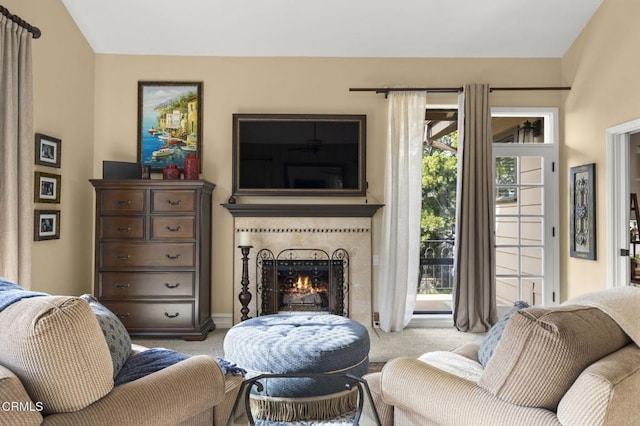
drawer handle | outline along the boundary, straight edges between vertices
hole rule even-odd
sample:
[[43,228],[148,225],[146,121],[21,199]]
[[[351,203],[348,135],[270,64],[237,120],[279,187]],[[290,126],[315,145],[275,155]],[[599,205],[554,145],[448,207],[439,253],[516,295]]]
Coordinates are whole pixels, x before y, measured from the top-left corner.
[[127,312],[125,313],[116,313],[116,316],[121,319],[125,319],[129,317],[130,315],[131,314]]
[[131,205],[132,201],[130,200],[118,200],[117,203],[118,205],[123,206]]
[[181,200],[179,199],[175,201],[173,201],[169,199],[167,199],[166,202],[171,205],[174,206],[179,205],[181,204]]
[[123,288],[129,288],[130,286],[130,284],[128,283],[124,284],[116,284],[115,287],[118,288],[122,289]]
[[170,314],[166,312],[163,314],[168,318],[175,318],[179,316],[179,312],[177,312],[173,315]]
[[168,259],[175,260],[179,258],[180,256],[179,252],[178,254],[174,255],[166,254],[166,256]]
[[131,258],[131,255],[129,254],[125,255],[118,255],[117,258],[122,261],[123,261],[127,260]]
[[168,288],[173,289],[179,287],[180,283],[177,283],[173,285],[168,283],[165,283],[165,286]]
[[176,226],[178,227],[173,228],[167,225],[165,228],[167,228],[165,229],[171,232],[177,232],[181,230],[181,226]]
[[120,232],[129,232],[131,231],[131,227],[127,226],[128,227],[119,227],[116,229]]

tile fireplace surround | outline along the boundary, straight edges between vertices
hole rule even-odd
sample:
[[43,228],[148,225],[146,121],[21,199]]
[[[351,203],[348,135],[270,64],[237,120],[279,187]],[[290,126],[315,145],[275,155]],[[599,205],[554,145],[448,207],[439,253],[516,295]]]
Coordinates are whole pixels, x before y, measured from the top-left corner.
[[322,249],[330,255],[338,248],[345,249],[349,255],[348,297],[349,317],[368,327],[372,326],[372,277],[371,268],[372,252],[371,217],[380,206],[370,206],[371,214],[365,217],[325,217],[316,209],[310,209],[303,213],[298,212],[297,217],[276,217],[274,211],[265,216],[249,213],[239,215],[233,211],[233,206],[225,205],[234,215],[234,297],[233,325],[241,321],[241,305],[237,296],[241,292],[242,266],[242,257],[239,247],[240,232],[248,232],[250,236],[251,249],[248,262],[249,290],[252,296],[248,315],[253,318],[256,314],[256,287],[257,281],[256,254],[263,249],[270,249],[274,256],[286,249]]

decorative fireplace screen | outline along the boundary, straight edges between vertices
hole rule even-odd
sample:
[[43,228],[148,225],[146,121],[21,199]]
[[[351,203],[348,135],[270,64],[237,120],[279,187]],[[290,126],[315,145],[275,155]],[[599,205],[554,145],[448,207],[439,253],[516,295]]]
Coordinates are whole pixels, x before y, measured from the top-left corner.
[[348,300],[349,257],[347,251],[341,248],[336,250],[330,256],[326,251],[318,249],[288,249],[281,251],[276,257],[268,248],[258,251],[256,265],[257,289],[257,315],[265,315],[286,312],[324,312],[349,317]]

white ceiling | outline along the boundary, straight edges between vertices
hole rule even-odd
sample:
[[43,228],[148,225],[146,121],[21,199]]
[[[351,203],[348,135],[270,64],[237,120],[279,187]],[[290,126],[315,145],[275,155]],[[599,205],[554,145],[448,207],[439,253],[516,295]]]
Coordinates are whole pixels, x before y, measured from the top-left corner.
[[557,58],[563,55],[604,0],[179,0],[61,0],[96,53],[144,55],[235,56],[383,57],[494,57]]

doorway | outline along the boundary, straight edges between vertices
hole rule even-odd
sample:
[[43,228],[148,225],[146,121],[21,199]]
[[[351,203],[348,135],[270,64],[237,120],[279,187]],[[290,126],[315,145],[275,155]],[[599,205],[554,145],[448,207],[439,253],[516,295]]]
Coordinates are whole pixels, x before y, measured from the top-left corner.
[[610,243],[607,248],[607,288],[628,286],[631,280],[629,250],[630,244],[629,222],[630,218],[630,193],[632,192],[630,162],[635,159],[636,153],[631,143],[632,135],[640,133],[640,118],[607,129],[607,150],[606,154],[607,174],[607,233]]

